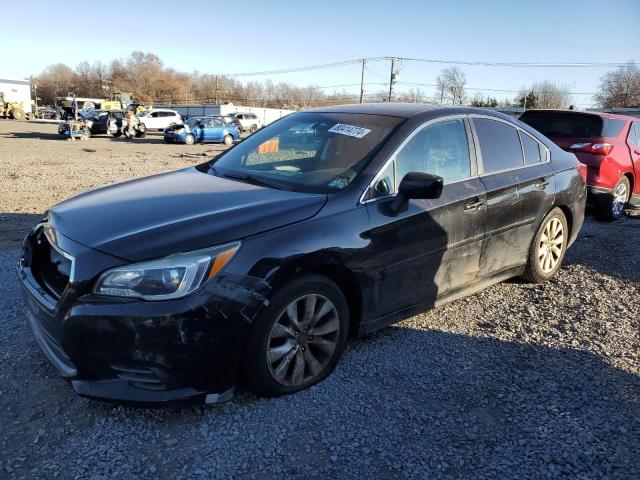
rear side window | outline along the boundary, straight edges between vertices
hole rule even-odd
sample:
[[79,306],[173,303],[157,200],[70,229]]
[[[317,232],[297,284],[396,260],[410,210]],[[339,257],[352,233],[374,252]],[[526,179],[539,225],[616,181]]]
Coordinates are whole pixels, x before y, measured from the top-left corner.
[[630,127],[629,137],[628,137],[630,142],[637,146],[640,146],[640,122],[633,122],[631,128]]
[[470,162],[469,149],[465,126],[463,120],[457,119],[440,122],[424,128],[412,137],[396,156],[396,185],[400,182],[405,175],[410,172],[422,172],[440,176],[447,182],[463,179],[470,176]]
[[478,137],[484,170],[485,174],[502,170],[520,167],[523,165],[523,155],[518,131],[514,128],[504,123],[492,120],[475,118],[474,123]]
[[582,138],[590,138],[615,137],[620,133],[625,122],[624,120],[603,118],[597,115],[580,113],[560,112],[540,112],[530,111],[523,114],[520,119],[546,136],[551,137]]
[[542,162],[542,148],[539,143],[528,135],[524,133],[520,132],[520,136],[522,143],[524,154],[525,164],[530,165]]

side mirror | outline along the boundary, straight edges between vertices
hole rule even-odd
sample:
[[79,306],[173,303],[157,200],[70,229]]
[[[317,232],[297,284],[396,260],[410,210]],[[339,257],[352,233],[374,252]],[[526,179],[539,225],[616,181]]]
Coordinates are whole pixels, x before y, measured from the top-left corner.
[[399,186],[397,194],[392,203],[391,208],[396,212],[400,211],[407,203],[409,199],[436,199],[441,196],[443,187],[443,178],[438,176],[420,172],[408,172],[402,179]]

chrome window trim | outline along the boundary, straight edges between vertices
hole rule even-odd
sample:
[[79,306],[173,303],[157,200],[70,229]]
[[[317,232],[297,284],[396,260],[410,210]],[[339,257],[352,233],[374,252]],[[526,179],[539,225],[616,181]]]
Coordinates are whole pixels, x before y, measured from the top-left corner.
[[[439,122],[458,119],[469,120],[468,124],[467,137],[470,132],[473,138],[468,139],[473,143],[476,165],[476,174],[457,180],[443,183],[448,185],[479,178],[484,176],[497,174],[550,163],[550,151],[547,146],[541,142],[532,135],[517,125],[506,120],[489,115],[471,113],[473,114],[457,114],[435,118],[427,121],[416,128],[393,152],[364,190],[359,199],[359,204],[364,204],[382,199],[387,199],[395,197],[397,193],[369,199],[365,200],[364,198],[391,162],[395,162],[396,155],[418,132],[425,128]],[[484,172],[484,165],[482,159],[482,155],[477,134],[473,120],[474,118],[487,119],[503,123],[526,135],[532,139],[542,147],[545,153],[545,159],[539,163],[527,165],[526,163],[522,142],[519,137],[521,148],[523,155],[523,165],[494,171],[488,173]],[[470,160],[472,157],[471,147],[469,148]],[[394,163],[394,178],[396,172]],[[467,129],[467,123],[464,128]]]
[[[365,197],[370,190],[380,178],[382,174],[391,162],[395,162],[396,155],[405,147],[408,142],[412,140],[415,135],[424,129],[434,124],[446,121],[461,119],[463,121],[469,117],[465,114],[454,114],[452,115],[444,116],[431,119],[421,124],[413,130],[409,136],[395,149],[373,178],[366,187],[359,199],[359,204],[364,204],[384,198],[391,198],[396,196],[397,192],[392,194],[365,200]],[[445,185],[467,180],[474,177],[464,177],[466,178],[450,182],[445,182]],[[394,173],[394,184],[396,181],[396,168],[394,163],[393,167]],[[465,133],[468,138],[469,134],[465,123]],[[469,157],[471,161],[471,150],[469,147]]]

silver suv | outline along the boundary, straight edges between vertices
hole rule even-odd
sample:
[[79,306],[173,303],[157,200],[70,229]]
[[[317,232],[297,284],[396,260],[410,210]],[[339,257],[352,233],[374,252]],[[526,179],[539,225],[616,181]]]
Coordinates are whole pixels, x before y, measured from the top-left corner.
[[236,113],[235,116],[240,122],[242,126],[243,131],[249,131],[252,133],[262,127],[260,120],[256,114],[252,113]]

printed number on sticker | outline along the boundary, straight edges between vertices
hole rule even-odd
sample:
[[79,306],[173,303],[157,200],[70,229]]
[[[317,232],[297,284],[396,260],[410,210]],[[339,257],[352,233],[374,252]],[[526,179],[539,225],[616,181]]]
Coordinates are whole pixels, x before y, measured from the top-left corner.
[[328,131],[330,132],[357,138],[362,138],[372,130],[352,125],[342,124],[338,123],[332,127]]

